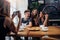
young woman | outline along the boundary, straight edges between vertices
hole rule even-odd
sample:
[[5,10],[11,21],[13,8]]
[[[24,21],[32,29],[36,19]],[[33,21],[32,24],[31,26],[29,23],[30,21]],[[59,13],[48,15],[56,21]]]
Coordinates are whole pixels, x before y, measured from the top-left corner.
[[[31,19],[32,24],[32,28],[33,27],[39,26],[38,15],[38,10],[37,9],[33,9],[32,12],[31,16],[32,20]],[[32,40],[40,40],[40,37],[32,37]]]
[[39,26],[38,19],[38,10],[37,9],[33,9],[31,15],[31,17],[32,21],[31,19],[32,25],[33,26]]
[[16,25],[17,30],[19,30],[19,27],[21,23],[21,15],[20,11],[17,11],[12,14],[12,19],[14,23],[15,27]]
[[[20,11],[17,11],[12,14],[12,19],[14,23],[15,28],[16,27],[18,33],[19,29],[19,28],[21,24],[21,15]],[[17,36],[16,39],[17,40],[23,40],[21,38]]]
[[47,26],[48,20],[48,14],[47,13],[43,13],[42,10],[39,15],[39,25],[42,25]]
[[14,25],[12,20],[7,16],[5,16],[4,11],[4,9],[1,5],[0,3],[0,40],[5,40],[5,35],[6,37],[7,33],[10,33],[10,31],[17,33],[17,31]]

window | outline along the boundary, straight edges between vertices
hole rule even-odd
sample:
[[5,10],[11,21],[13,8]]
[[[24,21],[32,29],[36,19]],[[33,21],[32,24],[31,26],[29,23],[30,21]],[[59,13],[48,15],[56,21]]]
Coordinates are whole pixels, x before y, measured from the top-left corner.
[[12,17],[13,12],[16,11],[16,0],[6,0],[6,1],[10,2],[10,17]]

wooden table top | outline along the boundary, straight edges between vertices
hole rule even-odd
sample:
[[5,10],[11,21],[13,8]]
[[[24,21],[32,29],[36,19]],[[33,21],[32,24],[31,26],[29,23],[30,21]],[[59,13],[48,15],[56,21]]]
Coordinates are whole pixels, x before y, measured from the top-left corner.
[[16,34],[19,36],[27,36],[29,31],[26,29],[22,31],[20,31]]
[[[27,36],[39,36],[48,35],[57,36],[55,35],[60,35],[60,27],[56,26],[48,26],[48,31],[46,32],[39,30],[41,31],[29,31],[29,35]],[[39,28],[39,27],[38,26],[38,28]],[[32,29],[32,28],[31,27],[31,29]]]
[[[41,31],[40,28],[41,27],[35,27],[27,28],[23,31],[20,31],[16,34],[19,36],[42,36],[47,34],[48,35],[54,35],[52,36],[60,35],[60,26],[48,26],[48,31],[46,32]],[[39,29],[38,31],[30,31],[33,30],[34,29],[36,30]],[[30,28],[31,30],[29,30]]]

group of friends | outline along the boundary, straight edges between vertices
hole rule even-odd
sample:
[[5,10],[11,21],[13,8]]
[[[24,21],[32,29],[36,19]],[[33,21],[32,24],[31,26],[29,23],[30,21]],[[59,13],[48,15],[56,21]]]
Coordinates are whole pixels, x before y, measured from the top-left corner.
[[[12,21],[13,19],[16,15],[17,15],[19,19],[17,30],[19,31],[19,27],[22,27],[21,24],[22,26],[22,23],[26,24],[26,27],[35,27],[41,25],[48,26],[48,14],[43,12],[43,11],[38,12],[38,11],[35,7],[32,11],[32,12],[29,10],[25,10],[24,13],[25,16],[22,18],[21,19],[21,15],[20,11],[17,11],[12,14]],[[36,37],[32,37],[32,40],[40,40],[40,38]],[[25,37],[25,40],[28,40],[28,37]],[[15,13],[15,14],[14,15],[14,13]]]
[[[24,13],[25,17],[23,18],[21,18],[21,14],[20,11],[13,12],[12,17],[13,18],[8,17],[3,11],[4,9],[1,5],[0,8],[0,40],[5,40],[5,36],[8,35],[6,34],[11,32],[11,31],[15,33],[17,33],[19,30],[20,24],[21,26],[23,22],[24,23],[26,24],[26,27],[32,27],[42,25],[47,26],[48,24],[48,14],[42,11],[38,12],[38,11],[35,7],[32,11],[32,12],[29,10],[25,10]],[[18,16],[19,20],[17,27],[15,27],[13,20],[16,15]],[[32,40],[40,40],[40,38],[38,37],[32,37]],[[25,37],[25,40],[28,40],[28,37]],[[21,37],[17,37],[19,38]],[[20,39],[20,40],[21,40],[22,39]]]

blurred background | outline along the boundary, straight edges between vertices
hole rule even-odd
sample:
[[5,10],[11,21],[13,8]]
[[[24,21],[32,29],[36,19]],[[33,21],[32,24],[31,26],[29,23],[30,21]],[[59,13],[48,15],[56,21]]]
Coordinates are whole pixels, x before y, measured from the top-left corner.
[[59,25],[60,25],[60,8],[58,7],[60,7],[59,3],[60,5],[60,0],[5,0],[4,3],[5,7],[4,5],[5,9],[11,10],[7,12],[9,12],[8,15],[10,17],[12,17],[13,12],[19,10],[21,13],[22,17],[24,17],[24,11],[27,9],[33,10],[31,9],[36,8],[39,10],[37,11],[43,11],[49,14],[49,25],[56,25],[54,26]]

